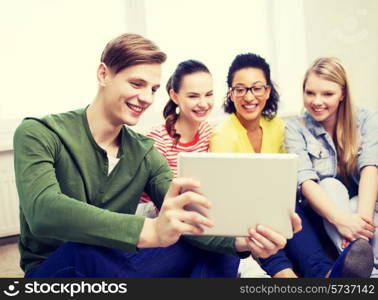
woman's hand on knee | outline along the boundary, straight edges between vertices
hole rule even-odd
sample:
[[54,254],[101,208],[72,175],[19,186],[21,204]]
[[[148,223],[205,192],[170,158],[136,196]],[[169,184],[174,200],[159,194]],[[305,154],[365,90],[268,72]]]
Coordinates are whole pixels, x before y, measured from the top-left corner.
[[373,238],[376,228],[374,224],[369,222],[362,217],[358,214],[352,213],[354,214],[348,213],[341,213],[337,218],[334,224],[341,235],[349,242],[353,241],[358,238],[364,238],[368,240]]

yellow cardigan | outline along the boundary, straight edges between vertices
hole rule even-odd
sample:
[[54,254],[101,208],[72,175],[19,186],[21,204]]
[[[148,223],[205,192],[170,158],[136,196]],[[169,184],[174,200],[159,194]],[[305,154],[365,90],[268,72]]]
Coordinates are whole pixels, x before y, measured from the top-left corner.
[[[253,153],[255,152],[247,136],[247,131],[240,122],[234,113],[233,113],[222,123],[215,128],[211,137],[210,138],[210,151],[213,152],[247,153]],[[284,146],[284,123],[282,119],[278,117],[274,117],[271,121],[261,116],[260,123],[263,133],[261,153],[282,153],[286,152]]]

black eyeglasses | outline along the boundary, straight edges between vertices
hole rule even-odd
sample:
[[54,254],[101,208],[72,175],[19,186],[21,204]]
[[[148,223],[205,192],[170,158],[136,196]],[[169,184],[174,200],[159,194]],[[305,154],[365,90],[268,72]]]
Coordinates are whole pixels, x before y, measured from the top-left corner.
[[254,85],[256,86],[248,87],[250,88],[240,86],[234,87],[231,88],[231,90],[236,97],[243,97],[248,93],[246,92],[251,91],[252,94],[257,97],[260,97],[264,95],[269,87],[268,85]]

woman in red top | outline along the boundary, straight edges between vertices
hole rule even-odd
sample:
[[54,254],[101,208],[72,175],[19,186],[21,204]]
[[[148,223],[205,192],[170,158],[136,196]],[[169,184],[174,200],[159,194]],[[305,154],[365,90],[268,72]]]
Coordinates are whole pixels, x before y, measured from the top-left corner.
[[[206,121],[213,107],[213,83],[212,76],[206,66],[201,62],[194,60],[187,60],[180,63],[173,74],[168,81],[166,87],[169,99],[163,111],[163,115],[165,119],[165,123],[154,127],[147,135],[155,140],[155,146],[163,155],[167,160],[175,177],[177,176],[177,157],[179,152],[207,152],[209,147],[209,137],[211,133],[211,125]],[[144,193],[140,201],[146,204],[138,206],[137,213],[152,216],[156,215],[157,212],[147,195]]]

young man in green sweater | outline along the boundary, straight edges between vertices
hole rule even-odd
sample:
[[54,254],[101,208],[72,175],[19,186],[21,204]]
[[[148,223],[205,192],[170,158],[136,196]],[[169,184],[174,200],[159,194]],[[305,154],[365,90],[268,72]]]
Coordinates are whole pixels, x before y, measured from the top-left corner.
[[[27,277],[146,277],[181,276],[230,277],[236,276],[239,261],[238,256],[253,254],[262,257],[268,257],[284,247],[286,240],[277,233],[267,228],[251,229],[249,238],[196,237],[180,237],[185,232],[201,235],[201,230],[194,223],[212,227],[212,221],[197,213],[183,210],[184,205],[193,203],[209,208],[212,204],[203,196],[194,192],[179,193],[183,190],[191,190],[200,188],[200,183],[186,178],[172,179],[171,171],[165,160],[153,146],[152,140],[131,130],[128,126],[135,125],[145,110],[152,104],[155,92],[160,87],[161,65],[167,56],[152,42],[136,34],[124,34],[109,42],[103,52],[97,72],[98,92],[93,102],[86,108],[41,118],[26,118],[16,131],[14,138],[15,172],[20,202],[21,234],[19,244],[21,255],[21,265]],[[154,219],[134,215],[140,196],[145,190],[160,210],[159,216]],[[300,228],[300,219],[294,215],[293,224],[296,231]]]

